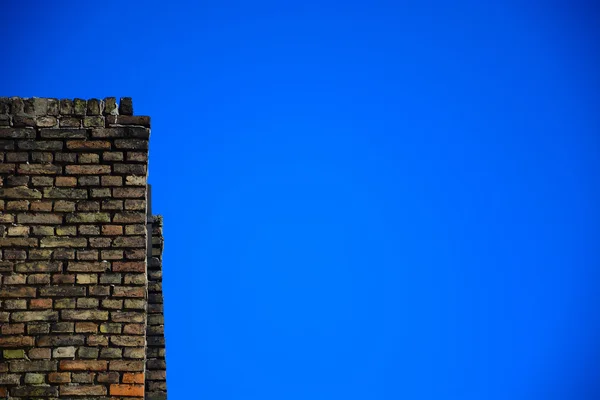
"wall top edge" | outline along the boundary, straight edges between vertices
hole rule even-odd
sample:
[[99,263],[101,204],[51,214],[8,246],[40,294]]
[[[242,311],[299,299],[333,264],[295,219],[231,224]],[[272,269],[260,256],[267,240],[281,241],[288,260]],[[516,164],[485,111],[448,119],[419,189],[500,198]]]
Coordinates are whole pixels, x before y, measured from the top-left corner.
[[0,115],[28,116],[29,117],[52,116],[56,117],[61,116],[75,117],[94,116],[126,115],[130,116],[134,115],[133,110],[133,102],[131,97],[121,97],[117,103],[117,97],[107,97],[103,99],[92,98],[88,99],[75,98],[71,99],[44,98],[34,97],[27,98],[15,97],[0,97]]

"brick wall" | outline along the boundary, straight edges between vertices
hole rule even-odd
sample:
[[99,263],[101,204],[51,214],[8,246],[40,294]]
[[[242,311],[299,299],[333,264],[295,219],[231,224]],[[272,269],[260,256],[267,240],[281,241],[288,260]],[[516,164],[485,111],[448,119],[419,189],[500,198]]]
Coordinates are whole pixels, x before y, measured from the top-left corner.
[[[160,250],[147,269],[147,191],[146,186],[150,124],[149,117],[133,115],[131,98],[122,98],[117,106],[115,98],[83,100],[0,98],[0,398],[24,399],[33,397],[76,398],[143,398],[145,385],[160,394],[164,386],[155,385],[164,371],[164,349],[162,335],[162,317],[160,280]],[[146,347],[146,332],[150,345],[156,336],[158,347]],[[146,353],[149,372],[145,375]],[[147,304],[149,288],[151,304]],[[147,310],[150,315],[147,329]]]
[[163,307],[162,284],[162,251],[163,247],[162,224],[162,218],[158,216],[153,218],[152,223],[152,256],[148,264],[148,303],[146,365],[146,398],[150,400],[161,400],[166,399],[166,373],[165,350],[164,327]]

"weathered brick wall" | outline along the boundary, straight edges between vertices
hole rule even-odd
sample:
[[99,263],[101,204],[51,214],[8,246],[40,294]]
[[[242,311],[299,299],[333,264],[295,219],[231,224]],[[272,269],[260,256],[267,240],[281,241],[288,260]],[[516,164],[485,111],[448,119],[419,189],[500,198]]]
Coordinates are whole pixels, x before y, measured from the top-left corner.
[[164,325],[162,285],[162,259],[163,241],[162,228],[162,216],[154,216],[152,223],[152,256],[148,264],[148,308],[147,325],[146,398],[149,400],[162,400],[166,399],[166,371]]
[[[35,397],[76,398],[144,398],[148,275],[154,277],[152,269],[147,272],[146,183],[148,161],[149,117],[134,116],[131,99],[123,97],[117,107],[116,98],[80,100],[0,98],[0,351],[0,397],[23,399]],[[148,367],[163,366],[150,360],[162,360],[165,351],[148,349]],[[153,295],[158,295],[157,281],[150,287]],[[154,319],[147,331],[154,333]]]

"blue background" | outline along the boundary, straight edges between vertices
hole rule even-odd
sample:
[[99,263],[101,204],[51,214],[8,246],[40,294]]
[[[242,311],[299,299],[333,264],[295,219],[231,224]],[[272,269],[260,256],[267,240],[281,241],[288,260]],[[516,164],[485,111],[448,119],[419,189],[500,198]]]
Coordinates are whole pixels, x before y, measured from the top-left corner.
[[600,399],[599,241],[600,237],[600,148],[598,11],[591,3],[447,2],[318,1],[286,2],[248,1],[161,2],[34,2],[4,2],[0,17],[2,96],[75,97],[133,96],[135,114],[152,116],[150,167],[154,211],[165,216],[164,278],[169,399],[253,400],[530,399]]

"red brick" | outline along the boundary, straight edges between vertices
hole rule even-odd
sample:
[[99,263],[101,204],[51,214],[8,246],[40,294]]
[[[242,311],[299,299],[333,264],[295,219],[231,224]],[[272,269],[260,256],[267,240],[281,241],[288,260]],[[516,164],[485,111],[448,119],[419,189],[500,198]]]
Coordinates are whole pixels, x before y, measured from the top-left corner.
[[114,384],[110,385],[110,395],[113,396],[139,397],[144,397],[144,385]]
[[122,382],[125,383],[136,383],[140,384],[144,383],[144,373],[124,373],[123,375]]

